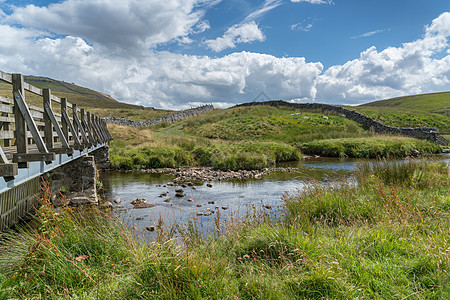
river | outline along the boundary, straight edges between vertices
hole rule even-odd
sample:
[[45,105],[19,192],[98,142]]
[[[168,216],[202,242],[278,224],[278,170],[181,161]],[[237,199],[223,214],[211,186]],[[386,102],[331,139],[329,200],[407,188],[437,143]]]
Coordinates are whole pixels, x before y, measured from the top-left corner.
[[[105,190],[103,197],[113,203],[114,209],[134,230],[138,234],[149,240],[153,240],[157,233],[146,230],[148,226],[156,226],[162,221],[166,230],[185,223],[190,220],[198,227],[203,235],[213,234],[219,211],[222,231],[230,220],[242,220],[247,215],[266,213],[274,218],[283,215],[283,195],[300,193],[313,181],[319,184],[328,185],[334,183],[336,179],[351,179],[361,159],[312,158],[300,161],[280,164],[276,167],[295,169],[295,172],[272,172],[261,179],[236,180],[211,182],[212,187],[205,185],[182,188],[186,196],[182,197],[175,197],[176,191],[181,186],[170,186],[166,184],[175,178],[171,175],[113,172],[103,173],[100,178]],[[140,209],[133,209],[131,202],[138,198],[143,198],[155,207]],[[450,164],[450,155],[446,154],[436,158]],[[116,199],[120,199],[120,203],[114,203]],[[167,196],[159,197],[165,192]]]

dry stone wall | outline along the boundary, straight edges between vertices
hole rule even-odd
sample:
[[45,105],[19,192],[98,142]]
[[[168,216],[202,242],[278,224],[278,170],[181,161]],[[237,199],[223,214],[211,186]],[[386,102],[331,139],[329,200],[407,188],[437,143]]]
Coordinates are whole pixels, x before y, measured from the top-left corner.
[[357,122],[378,133],[382,133],[400,135],[421,139],[426,139],[441,145],[449,145],[450,141],[444,138],[439,132],[437,128],[426,127],[408,128],[404,128],[389,126],[377,121],[362,113],[338,106],[328,104],[316,103],[290,103],[280,100],[275,101],[255,102],[244,103],[236,106],[239,107],[265,105],[277,107],[281,106],[290,107],[298,109],[315,110],[330,111]]
[[161,123],[171,123],[190,117],[206,113],[211,111],[214,109],[213,105],[205,105],[199,107],[190,109],[159,118],[154,119],[141,122],[130,120],[124,118],[108,117],[103,118],[107,123],[134,127],[149,126]]

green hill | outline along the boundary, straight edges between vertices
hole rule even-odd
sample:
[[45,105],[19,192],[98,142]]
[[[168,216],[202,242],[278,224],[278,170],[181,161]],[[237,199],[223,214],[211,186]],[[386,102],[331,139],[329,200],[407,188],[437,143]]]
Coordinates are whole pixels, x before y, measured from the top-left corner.
[[356,110],[388,125],[400,127],[433,127],[438,128],[440,132],[450,133],[450,92],[442,92],[440,93],[424,94],[400,97],[384,100],[377,101],[353,107],[347,107]]
[[440,114],[445,116],[450,117],[450,92],[439,92],[441,93],[436,93],[415,95],[399,97],[367,103],[359,106],[362,107],[383,107],[397,109],[408,109],[421,112],[432,113]]
[[[158,110],[151,107],[146,107],[120,102],[108,95],[83,87],[70,83],[45,77],[33,76],[24,76],[25,82],[42,89],[47,88],[51,89],[53,94],[61,98],[67,98],[69,102],[77,104],[79,107],[89,109],[89,111],[101,117],[111,116],[128,118],[137,121],[144,121],[150,119],[157,118],[168,114],[172,112],[167,110]],[[12,85],[0,81],[0,96],[12,98]],[[26,92],[27,103],[38,106],[42,106],[42,97]]]

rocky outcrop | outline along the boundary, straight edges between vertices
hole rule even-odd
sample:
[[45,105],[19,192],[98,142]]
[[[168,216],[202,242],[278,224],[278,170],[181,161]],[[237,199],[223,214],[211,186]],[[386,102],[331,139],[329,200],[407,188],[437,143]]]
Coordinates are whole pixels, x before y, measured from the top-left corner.
[[298,109],[330,111],[357,122],[378,133],[401,135],[421,139],[429,140],[441,145],[449,145],[450,141],[444,138],[439,132],[437,128],[426,127],[408,128],[404,128],[389,126],[375,120],[364,114],[342,107],[328,104],[316,103],[290,103],[280,100],[275,101],[255,102],[244,103],[236,106],[237,107],[241,107],[262,105],[266,105],[276,107],[282,106],[286,107],[290,107]]
[[103,118],[107,123],[111,124],[115,124],[123,126],[140,127],[155,125],[161,123],[171,123],[190,117],[206,113],[211,111],[214,109],[213,105],[206,105],[190,109],[176,113],[168,115],[163,117],[145,121],[141,122],[130,120],[124,118],[108,117]]

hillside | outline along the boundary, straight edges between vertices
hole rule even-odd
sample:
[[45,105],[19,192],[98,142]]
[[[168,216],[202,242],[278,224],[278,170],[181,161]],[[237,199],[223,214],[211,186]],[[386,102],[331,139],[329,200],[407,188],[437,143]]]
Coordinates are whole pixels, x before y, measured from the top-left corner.
[[[157,110],[151,107],[146,107],[120,102],[108,95],[83,87],[74,84],[45,77],[33,76],[25,76],[25,81],[41,89],[46,88],[51,89],[53,94],[61,98],[67,98],[69,102],[77,104],[79,107],[89,109],[90,112],[102,117],[109,116],[122,117],[138,121],[142,121],[159,117],[172,113],[172,111],[162,110]],[[12,98],[12,88],[10,84],[0,82],[0,96]],[[42,106],[42,97],[26,92],[27,103],[39,106]]]
[[400,97],[384,100],[377,101],[353,107],[347,107],[350,109],[354,109],[388,125],[402,127],[433,127],[438,128],[440,132],[450,132],[450,92],[441,92],[443,93],[424,94]]
[[361,105],[358,107],[380,107],[400,109],[408,109],[421,112],[428,113],[434,113],[439,114],[450,117],[450,92],[441,92],[439,93],[423,94],[406,96],[393,98],[385,100],[376,101]]

